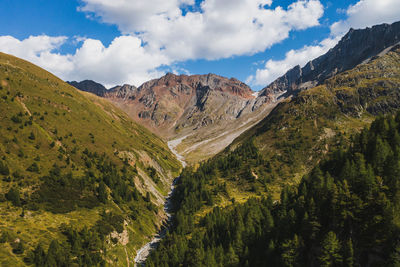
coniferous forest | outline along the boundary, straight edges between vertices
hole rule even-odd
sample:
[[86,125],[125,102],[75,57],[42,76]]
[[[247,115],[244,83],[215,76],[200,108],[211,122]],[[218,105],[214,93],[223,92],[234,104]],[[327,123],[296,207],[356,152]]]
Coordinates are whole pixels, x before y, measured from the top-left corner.
[[[214,196],[224,189],[213,187],[214,173],[218,171],[218,165],[210,161],[202,165],[197,171],[187,170],[181,176],[176,192],[176,217],[172,228],[157,250],[153,252],[147,262],[148,266],[390,266],[400,266],[400,230],[399,226],[400,168],[400,112],[395,116],[380,117],[359,134],[353,137],[350,145],[331,153],[326,160],[321,161],[311,172],[303,177],[299,185],[286,187],[281,191],[280,201],[272,201],[271,197],[252,198],[244,203],[230,205],[225,208],[216,207],[199,221],[195,221],[195,213],[203,206],[212,206]],[[237,152],[247,153],[251,150],[238,147]]]

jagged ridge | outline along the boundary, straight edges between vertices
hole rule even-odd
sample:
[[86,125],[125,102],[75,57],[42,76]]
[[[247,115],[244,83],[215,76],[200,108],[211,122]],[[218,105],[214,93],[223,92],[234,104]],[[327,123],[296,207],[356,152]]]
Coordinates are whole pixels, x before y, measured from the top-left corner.
[[344,71],[351,69],[363,62],[376,56],[382,52],[386,52],[385,49],[395,45],[400,42],[400,21],[392,24],[383,24],[374,26],[370,28],[356,30],[352,29],[343,37],[335,47],[331,49],[325,54],[309,62],[302,68],[298,65],[263,89],[260,95],[267,95],[285,91],[290,95],[300,90],[311,88],[323,82],[324,80]]

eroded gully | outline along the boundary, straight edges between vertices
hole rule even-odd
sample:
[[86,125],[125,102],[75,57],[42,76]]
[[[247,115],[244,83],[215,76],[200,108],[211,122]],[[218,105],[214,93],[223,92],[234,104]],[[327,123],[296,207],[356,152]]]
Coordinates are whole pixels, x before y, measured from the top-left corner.
[[[153,237],[153,239],[138,250],[135,259],[134,259],[136,267],[145,266],[145,262],[151,251],[156,248],[161,240],[166,234],[168,227],[163,227],[157,235]],[[175,178],[171,186],[167,197],[164,203],[164,210],[167,216],[166,226],[169,226],[171,219],[171,197],[174,191],[175,183],[178,178]],[[168,141],[168,145],[169,149],[173,152],[176,157],[181,163],[184,168],[186,165],[186,163],[183,156],[177,152],[176,147],[187,137],[185,136],[178,139],[173,139],[175,140]]]

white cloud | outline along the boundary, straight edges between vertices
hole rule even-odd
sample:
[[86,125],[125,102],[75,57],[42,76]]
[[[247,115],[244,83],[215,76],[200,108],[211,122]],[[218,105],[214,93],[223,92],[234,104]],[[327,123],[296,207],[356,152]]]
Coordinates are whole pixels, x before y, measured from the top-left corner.
[[255,74],[248,77],[246,82],[252,85],[261,85],[266,86],[282,75],[288,70],[297,65],[303,66],[309,61],[325,53],[337,43],[340,39],[351,27],[356,28],[362,28],[382,23],[391,23],[400,20],[400,4],[399,0],[362,0],[354,5],[351,5],[343,12],[348,15],[346,20],[342,20],[332,24],[330,28],[332,30],[329,38],[325,39],[315,46],[305,46],[301,49],[288,51],[283,60],[268,60],[263,68],[257,69]]
[[85,40],[83,44],[76,52],[71,59],[74,64],[74,70],[68,74],[69,79],[80,79],[89,78],[109,86],[117,84],[128,83],[138,85],[150,79],[163,75],[155,69],[164,64],[168,64],[169,60],[161,54],[156,54],[148,53],[142,45],[141,40],[136,37],[130,36],[121,36],[114,39],[108,47],[104,47],[102,43],[98,40],[89,39]]
[[99,40],[88,39],[82,40],[82,46],[76,50],[75,54],[63,55],[53,52],[66,42],[67,38],[63,37],[54,37],[42,36],[30,37],[22,41],[10,36],[0,36],[0,51],[18,56],[36,64],[52,72],[56,75],[66,80],[74,80],[93,79],[107,86],[111,86],[125,82],[139,85],[147,80],[161,76],[164,73],[156,71],[156,68],[169,62],[166,58],[161,55],[151,54],[147,53],[141,45],[141,40],[135,37],[129,36],[121,36],[115,39],[107,48]]
[[[65,37],[36,36],[21,41],[11,37],[0,37],[0,51],[7,52],[31,61],[53,72],[64,79],[93,79],[108,85],[119,83],[130,83],[139,85],[146,80],[164,74],[157,70],[161,66],[191,59],[215,59],[226,58],[237,55],[246,55],[260,52],[287,38],[291,30],[301,30],[318,25],[323,12],[323,7],[319,0],[299,0],[284,8],[280,7],[270,8],[273,0],[203,0],[199,6],[194,6],[194,0],[112,0],[82,0],[83,4],[79,9],[90,17],[100,20],[105,23],[115,24],[124,35],[116,38],[107,48],[98,40],[80,38],[73,41],[82,45],[72,55],[61,55],[55,52],[66,41]],[[10,49],[15,45],[18,49]]]
[[340,38],[336,37],[337,38],[328,38],[321,41],[318,45],[312,46],[304,46],[303,48],[296,50],[291,50],[286,53],[284,59],[280,60],[268,60],[262,69],[257,69],[255,75],[252,75],[247,78],[246,83],[253,85],[259,85],[264,86],[269,84],[279,77],[284,74],[290,69],[295,66],[298,65],[302,66],[312,59],[317,57],[327,52],[331,48],[338,42]]
[[323,7],[318,0],[300,0],[290,5],[286,10],[280,7],[273,9],[267,9],[272,4],[272,0],[206,0],[201,3],[199,11],[189,12],[183,15],[181,9],[182,5],[191,5],[195,1],[161,0],[136,1],[122,0],[115,1],[101,0],[84,0],[85,4],[80,10],[87,12],[91,12],[99,17],[104,22],[116,24],[122,32],[139,37],[147,44],[147,49],[153,52],[163,49],[163,54],[169,57],[171,61],[176,61],[201,58],[212,59],[224,58],[236,55],[251,54],[262,51],[274,44],[287,38],[291,30],[297,30],[319,25],[318,19],[323,15]]
[[335,23],[331,26],[331,31],[333,35],[343,34],[351,28],[360,28],[369,27],[377,24],[386,23],[392,23],[400,20],[400,0],[362,0],[353,5],[349,6],[345,12],[348,17],[346,20],[342,20]]
[[67,60],[70,55],[61,55],[55,52],[67,39],[67,37],[51,37],[43,35],[39,36],[31,36],[25,40],[21,41],[11,36],[0,36],[0,51],[17,56],[34,63],[53,72],[58,75],[72,71],[73,65]]

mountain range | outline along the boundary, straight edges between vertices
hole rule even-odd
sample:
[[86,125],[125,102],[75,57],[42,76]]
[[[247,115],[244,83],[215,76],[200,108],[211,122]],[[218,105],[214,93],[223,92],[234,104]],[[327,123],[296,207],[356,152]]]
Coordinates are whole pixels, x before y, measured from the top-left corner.
[[[150,254],[145,266],[261,266],[267,263],[276,266],[394,266],[400,262],[399,250],[400,228],[398,195],[400,191],[398,179],[400,160],[399,115],[393,116],[400,108],[400,22],[358,30],[352,29],[327,53],[307,63],[304,67],[296,66],[257,93],[240,80],[211,74],[201,75],[177,75],[170,73],[136,87],[126,84],[108,89],[95,81],[65,82],[33,64],[0,52],[0,232],[0,264],[6,266],[58,266],[131,265],[137,252],[164,223],[169,224],[156,239],[159,244]],[[171,189],[175,187],[166,207],[173,210],[173,217],[168,220],[163,204]],[[189,166],[181,170],[186,160]]]
[[290,97],[301,91],[317,86],[329,78],[344,71],[349,70],[362,63],[366,63],[375,57],[386,53],[400,42],[400,23],[395,23],[391,25],[384,24],[361,30],[351,29],[339,42],[336,46],[323,55],[307,63],[304,67],[296,66],[267,86],[259,92],[253,92],[249,86],[233,78],[230,79],[213,74],[188,76],[169,73],[161,78],[146,82],[138,88],[131,85],[116,86],[108,90],[103,86],[93,81],[68,82],[73,86],[81,90],[91,92],[97,95],[108,99],[127,113],[131,118],[167,140],[176,139],[181,142],[177,149],[188,161],[193,163],[210,157],[219,152],[241,134],[267,116],[280,100]]
[[169,73],[162,77],[145,83],[139,87],[129,85],[117,86],[107,90],[102,86],[92,81],[68,82],[81,90],[91,92],[107,99],[126,112],[131,118],[167,140],[176,139],[183,141],[177,149],[191,163],[211,156],[222,150],[226,146],[238,135],[258,122],[276,105],[274,96],[267,96],[257,97],[257,93],[252,91],[250,87],[234,78],[230,79],[213,74],[188,76]]

